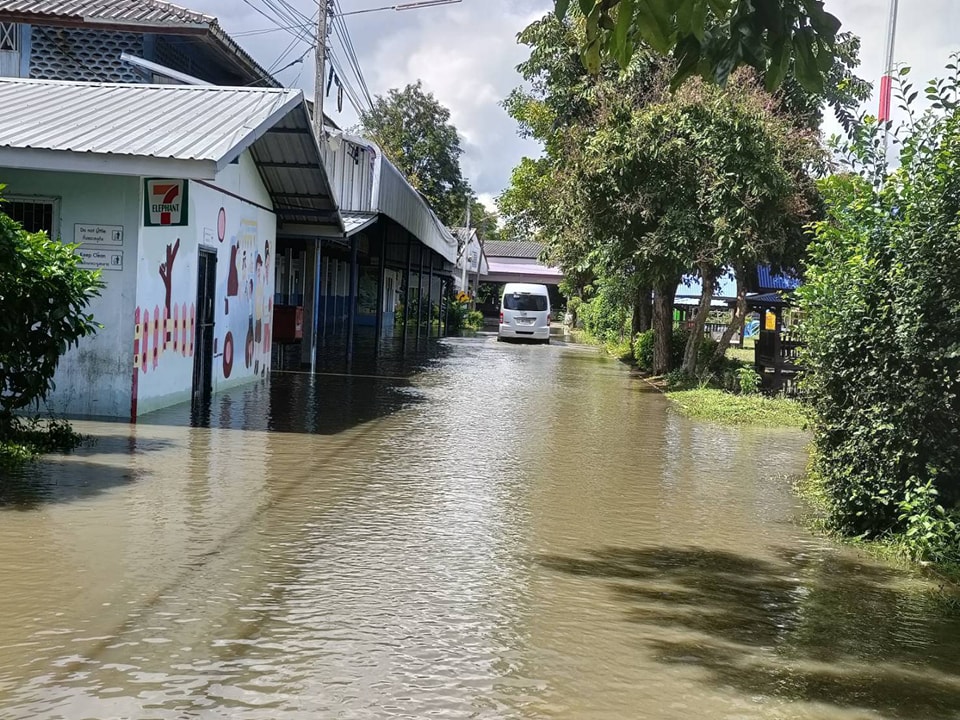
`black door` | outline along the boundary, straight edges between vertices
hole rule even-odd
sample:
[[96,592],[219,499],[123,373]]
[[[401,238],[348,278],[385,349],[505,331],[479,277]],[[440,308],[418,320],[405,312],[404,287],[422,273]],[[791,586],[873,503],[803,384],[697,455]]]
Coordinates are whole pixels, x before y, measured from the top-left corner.
[[214,346],[214,333],[216,282],[216,252],[201,248],[199,252],[197,301],[196,348],[194,359],[193,382],[193,401],[202,403],[209,400],[212,389],[212,381]]

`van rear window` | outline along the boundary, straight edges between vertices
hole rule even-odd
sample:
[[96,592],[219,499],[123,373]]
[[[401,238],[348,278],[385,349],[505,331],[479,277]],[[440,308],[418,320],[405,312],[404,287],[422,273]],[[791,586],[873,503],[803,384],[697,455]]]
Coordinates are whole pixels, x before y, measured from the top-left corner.
[[513,293],[504,296],[503,307],[508,310],[525,311],[546,311],[548,306],[547,297],[542,295],[533,295],[529,294]]

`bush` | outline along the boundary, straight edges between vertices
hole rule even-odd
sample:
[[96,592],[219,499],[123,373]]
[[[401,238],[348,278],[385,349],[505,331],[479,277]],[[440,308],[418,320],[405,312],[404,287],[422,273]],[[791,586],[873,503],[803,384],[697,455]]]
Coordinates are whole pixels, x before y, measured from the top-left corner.
[[[836,175],[820,183],[828,208],[828,218],[816,225],[801,301],[805,316],[805,392],[815,411],[816,472],[822,477],[829,499],[830,523],[841,532],[866,537],[894,536],[904,539],[919,558],[960,560],[960,540],[956,526],[960,491],[960,292],[960,232],[960,115],[952,109],[915,118],[903,139],[900,169],[888,176],[873,150],[881,129],[874,124],[861,127],[845,153],[857,174]],[[960,89],[956,78],[930,86],[938,107],[956,108]]]
[[602,342],[621,342],[625,336],[629,338],[630,333],[628,327],[630,319],[628,311],[625,307],[616,302],[602,290],[593,299],[581,303],[578,309],[578,316],[583,328],[591,335]]
[[482,312],[475,310],[467,312],[464,325],[467,329],[476,330],[482,329],[484,322],[484,316]]
[[[634,360],[640,368],[648,371],[652,370],[655,339],[655,331],[651,329],[637,335],[634,342]],[[679,370],[682,364],[685,350],[689,335],[689,331],[684,328],[674,328],[671,340],[671,352],[670,365],[672,369]],[[698,366],[704,373],[716,370],[717,366],[713,359],[718,343],[711,338],[704,337],[698,355]]]
[[736,371],[737,385],[740,393],[744,395],[755,394],[761,389],[762,378],[753,367],[741,367]]
[[53,378],[62,355],[82,338],[93,333],[98,327],[92,316],[85,312],[92,297],[98,294],[102,284],[97,273],[78,268],[80,258],[74,254],[74,247],[49,238],[45,233],[29,233],[7,215],[0,213],[0,442],[8,441],[24,429],[14,414],[44,401],[53,386]]

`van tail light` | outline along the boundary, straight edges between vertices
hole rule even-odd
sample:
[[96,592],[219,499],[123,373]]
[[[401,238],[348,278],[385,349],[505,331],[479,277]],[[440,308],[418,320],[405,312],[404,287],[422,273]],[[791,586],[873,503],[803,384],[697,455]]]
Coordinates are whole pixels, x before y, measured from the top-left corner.
[[504,320],[504,314],[502,311],[500,314],[500,324],[503,324]]

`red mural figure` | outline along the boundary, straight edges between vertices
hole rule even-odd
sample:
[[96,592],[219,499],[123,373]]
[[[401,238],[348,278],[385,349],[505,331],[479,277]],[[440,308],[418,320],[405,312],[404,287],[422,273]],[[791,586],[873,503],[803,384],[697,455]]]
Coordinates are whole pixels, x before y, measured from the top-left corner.
[[148,360],[149,356],[148,349],[149,344],[150,318],[149,310],[145,309],[143,311],[141,330],[142,334],[140,368],[141,372],[145,374],[148,368]]
[[180,335],[180,317],[179,306],[174,302],[173,311],[173,350],[175,355],[179,352],[180,342],[179,343]]
[[155,306],[153,322],[153,355],[152,364],[155,370],[158,366],[159,362],[160,342],[160,322],[161,312],[159,306]]
[[173,246],[167,244],[166,251],[166,261],[160,264],[159,273],[165,287],[165,308],[167,312],[167,318],[169,318],[171,308],[173,269],[175,260],[180,248],[180,239],[178,238]]
[[187,335],[188,329],[188,320],[187,307],[184,302],[181,307],[181,349],[183,357],[188,357],[188,351],[189,351]]
[[232,373],[234,358],[234,342],[232,332],[228,331],[226,334],[224,341],[223,354],[223,373],[225,379],[229,379]]

